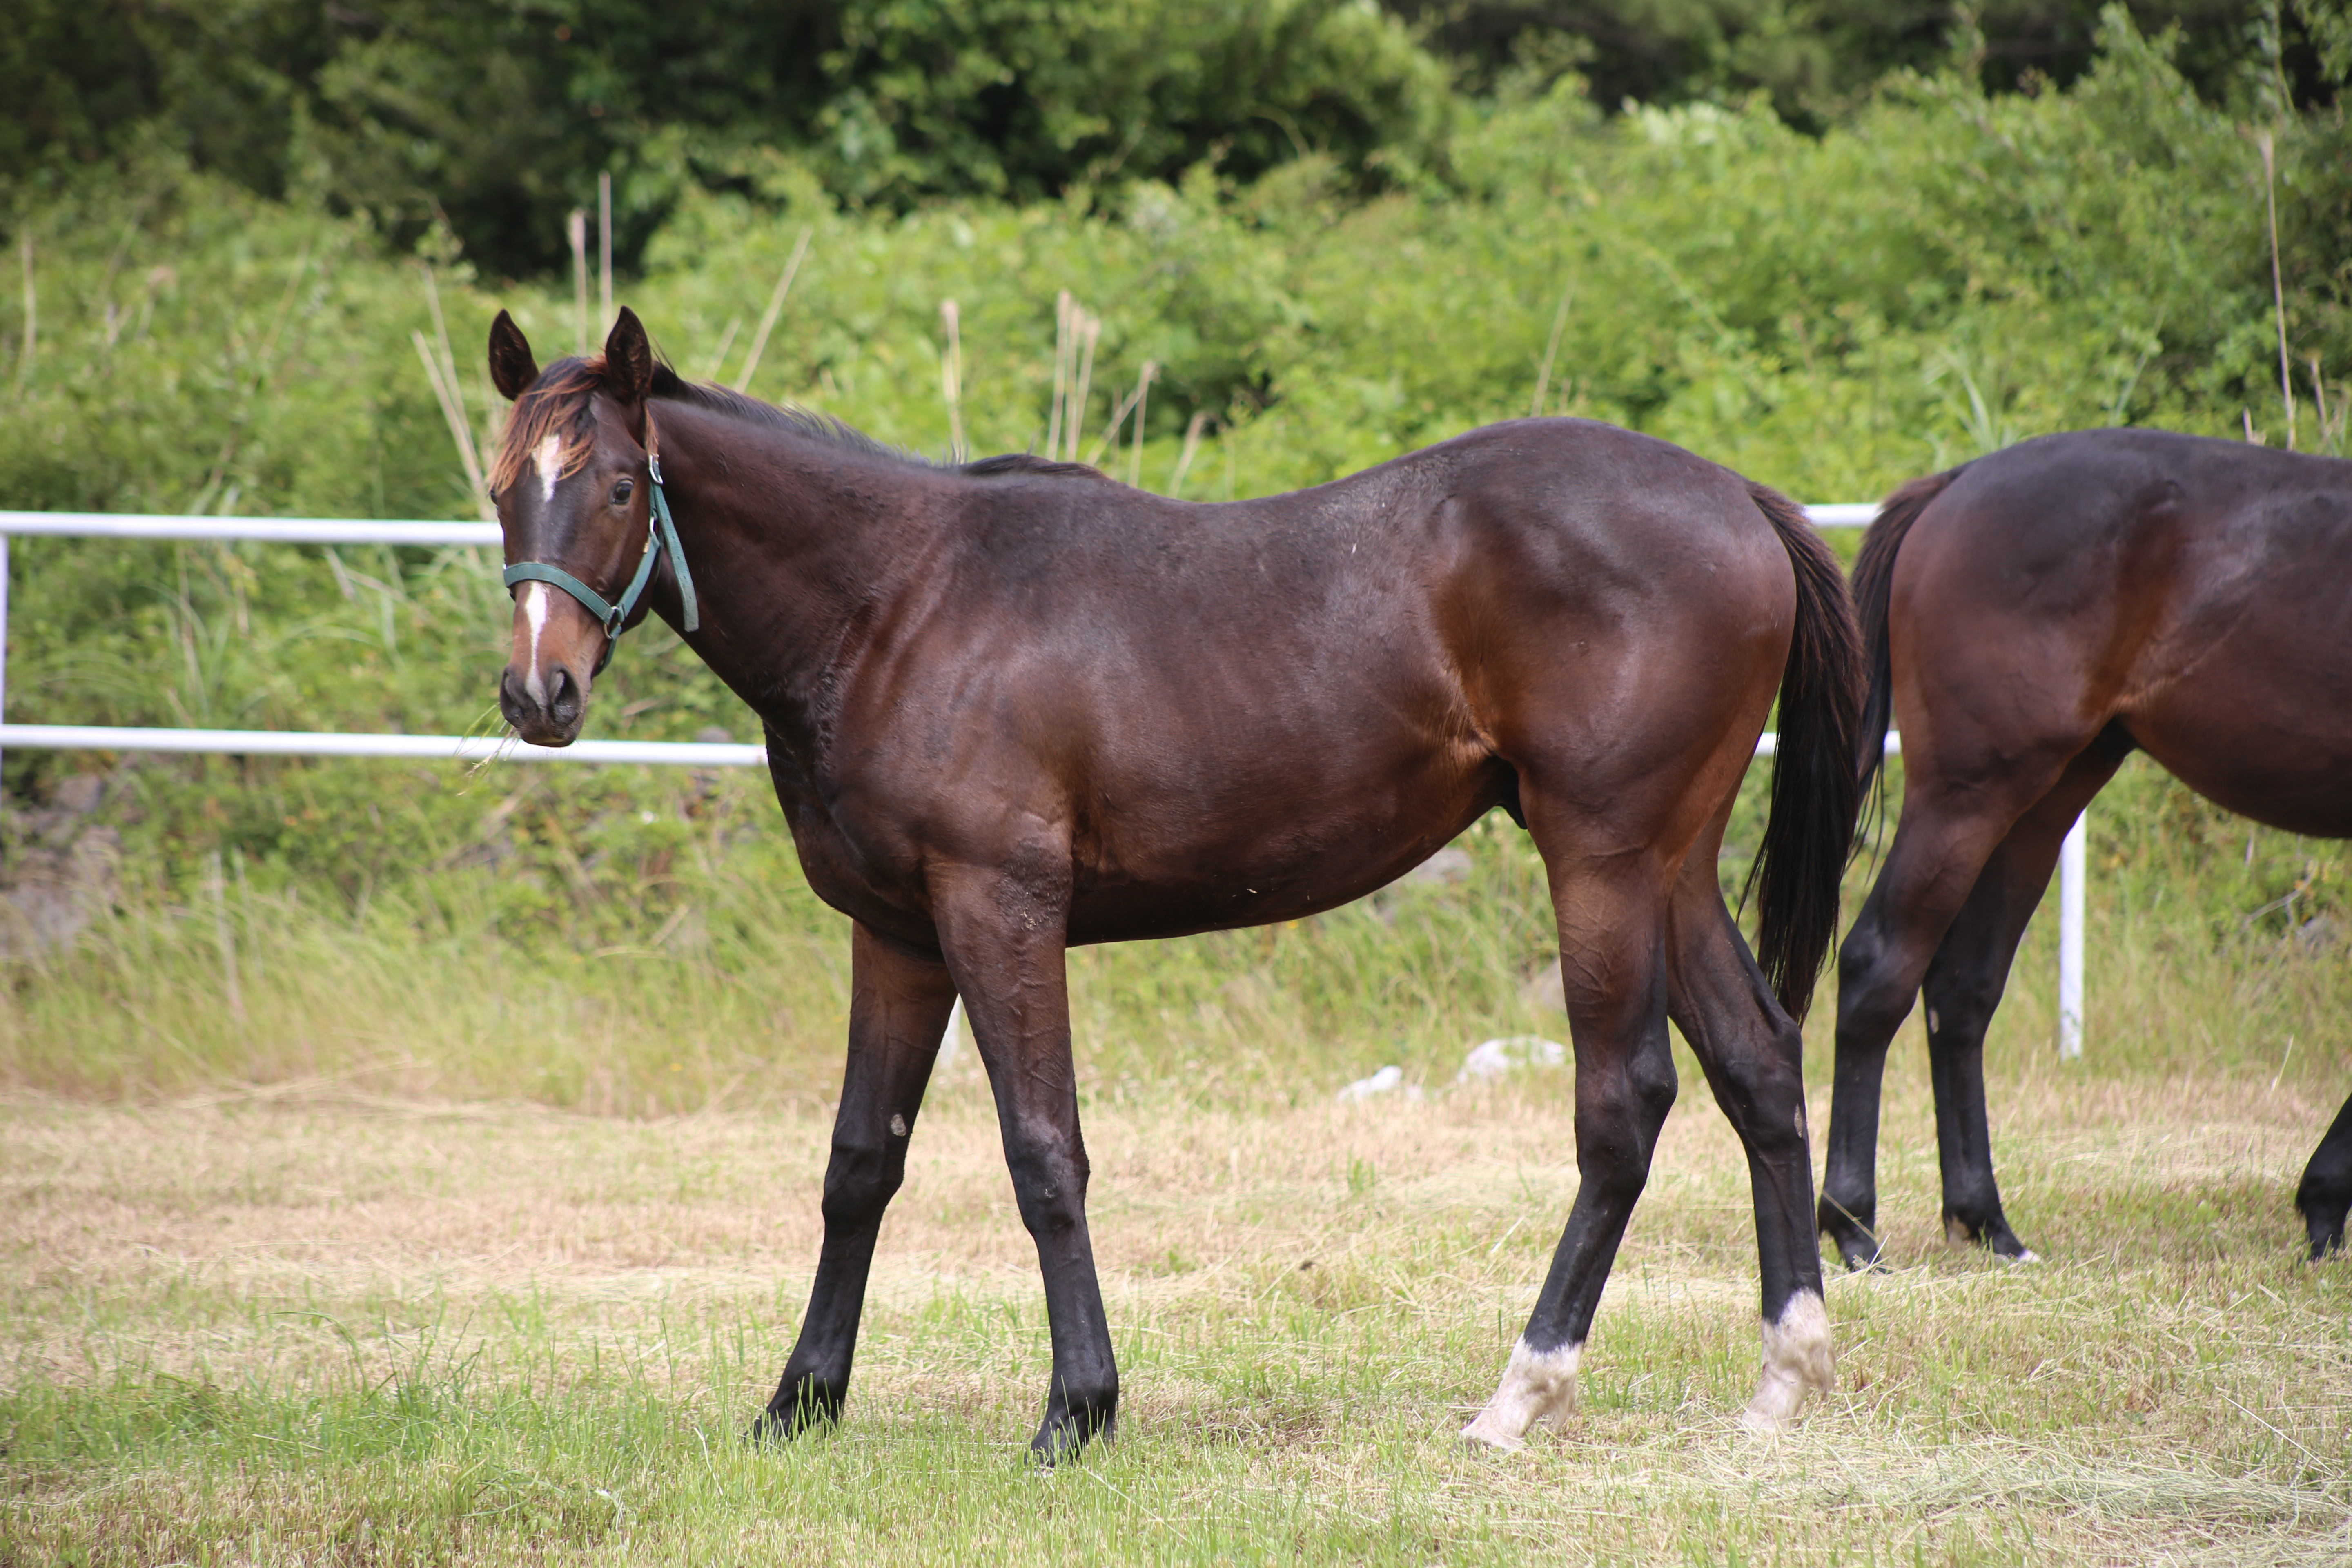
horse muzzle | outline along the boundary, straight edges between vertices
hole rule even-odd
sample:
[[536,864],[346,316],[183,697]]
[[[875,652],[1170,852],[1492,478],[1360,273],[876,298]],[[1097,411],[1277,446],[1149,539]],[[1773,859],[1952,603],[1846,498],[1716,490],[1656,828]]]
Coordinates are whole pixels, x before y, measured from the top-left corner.
[[499,708],[506,720],[527,742],[546,746],[566,746],[578,737],[584,717],[587,697],[586,679],[574,677],[572,670],[559,663],[551,668],[541,668],[535,681],[530,673],[509,666],[503,673],[499,686]]
[[544,583],[531,582],[518,595],[511,654],[499,682],[499,707],[505,719],[526,741],[538,745],[564,746],[576,739],[582,727],[599,654],[607,640],[603,630],[565,595],[551,592]]

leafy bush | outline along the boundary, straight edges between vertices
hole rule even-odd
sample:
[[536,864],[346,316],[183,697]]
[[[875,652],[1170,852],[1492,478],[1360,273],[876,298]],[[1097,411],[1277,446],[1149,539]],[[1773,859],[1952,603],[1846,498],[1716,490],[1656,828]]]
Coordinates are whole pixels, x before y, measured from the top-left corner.
[[[1311,150],[1247,181],[1199,160],[1177,181],[1126,176],[1072,201],[970,200],[844,212],[806,157],[747,150],[743,189],[684,184],[623,290],[685,370],[818,405],[887,441],[943,452],[941,301],[959,302],[969,443],[982,452],[1043,444],[1059,289],[1102,320],[1081,453],[1166,490],[1198,429],[1183,493],[1204,500],[1317,483],[1485,422],[1539,410],[1601,417],[1671,438],[1808,500],[1853,500],[2031,434],[2118,421],[2284,439],[2262,155],[2116,9],[2095,66],[2067,90],[1989,97],[1968,74],[1898,75],[1821,136],[1797,134],[1763,100],[1596,115],[1572,78],[1455,105],[1433,156],[1468,195],[1410,176],[1370,196],[1346,156]],[[441,238],[406,258],[375,227],[299,192],[279,203],[153,149],[123,166],[95,165],[13,215],[30,294],[0,301],[0,493],[12,507],[341,516],[467,516],[476,506],[417,354],[446,324],[472,440],[490,443],[500,410],[478,358],[491,312],[509,305],[547,358],[583,335],[569,286],[485,286]],[[128,769],[104,813],[124,837],[124,896],[156,942],[20,999],[10,1027],[55,1044],[95,998],[208,958],[204,888],[231,879],[296,950],[327,910],[384,952],[484,978],[509,963],[589,965],[621,1000],[688,942],[717,1034],[744,1024],[729,986],[838,935],[790,870],[790,847],[754,780],[207,759]],[[9,716],[17,720],[444,732],[492,729],[508,601],[481,553],[18,541],[14,547]],[[2349,180],[2333,112],[2273,121],[2282,266],[2303,446],[2342,450]],[[598,733],[679,740],[751,721],[657,625],[634,637],[598,685]],[[2223,942],[2301,851],[2270,849],[2236,871],[2162,873],[2193,895],[2198,942]],[[1214,1002],[1216,964],[1256,962],[1240,937],[1183,973],[1094,958],[1129,999],[1175,985],[1154,1039]],[[1378,966],[1398,939],[1350,924],[1301,935],[1314,963]],[[1523,932],[1516,923],[1457,978],[1463,997],[1509,1000]],[[18,804],[111,760],[17,752],[5,763]],[[755,322],[803,235],[808,247],[782,319],[750,370]],[[1111,416],[1149,361],[1159,368],[1139,449]],[[2304,909],[2334,897],[2337,862],[2307,856]],[[1368,1028],[1472,1005],[1420,994]],[[834,1005],[830,968],[794,1010],[803,1029]],[[1493,877],[1525,879],[1497,842]],[[1727,874],[1754,836],[1742,815]]]

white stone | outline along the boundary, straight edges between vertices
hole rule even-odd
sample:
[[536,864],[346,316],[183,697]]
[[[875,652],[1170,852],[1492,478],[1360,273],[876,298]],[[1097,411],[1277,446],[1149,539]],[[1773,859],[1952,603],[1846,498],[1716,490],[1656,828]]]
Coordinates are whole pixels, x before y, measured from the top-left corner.
[[1470,1050],[1456,1076],[1456,1083],[1490,1080],[1506,1076],[1517,1068],[1535,1067],[1559,1067],[1568,1060],[1568,1048],[1560,1043],[1537,1035],[1489,1038]]
[[1473,872],[1474,863],[1468,853],[1457,847],[1448,847],[1440,850],[1400,879],[1401,882],[1453,886],[1466,882]]
[[1360,1100],[1393,1091],[1402,1084],[1403,1075],[1402,1067],[1392,1064],[1384,1067],[1367,1078],[1353,1082],[1338,1091],[1335,1098],[1341,1102]]

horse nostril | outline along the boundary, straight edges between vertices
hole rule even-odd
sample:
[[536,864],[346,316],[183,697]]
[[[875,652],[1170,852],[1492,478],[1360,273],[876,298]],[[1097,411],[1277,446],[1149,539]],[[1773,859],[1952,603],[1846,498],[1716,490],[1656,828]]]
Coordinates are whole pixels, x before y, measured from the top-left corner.
[[500,711],[509,725],[519,728],[531,711],[531,706],[514,671],[509,668],[503,672],[499,687],[499,701]]
[[568,669],[559,666],[554,672],[546,712],[559,725],[568,726],[576,721],[582,712],[583,703],[579,689]]

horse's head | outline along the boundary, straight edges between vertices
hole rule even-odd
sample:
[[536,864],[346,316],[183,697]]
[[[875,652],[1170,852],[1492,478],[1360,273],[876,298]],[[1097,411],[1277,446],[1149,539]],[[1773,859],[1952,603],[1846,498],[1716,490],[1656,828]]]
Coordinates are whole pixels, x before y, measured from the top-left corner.
[[488,363],[493,383],[516,406],[490,477],[515,602],[511,653],[499,682],[499,706],[508,721],[530,742],[568,745],[580,731],[593,680],[620,630],[643,611],[635,600],[653,559],[647,398],[656,361],[642,323],[624,307],[599,357],[565,358],[541,372],[524,336],[503,310],[489,330]]

